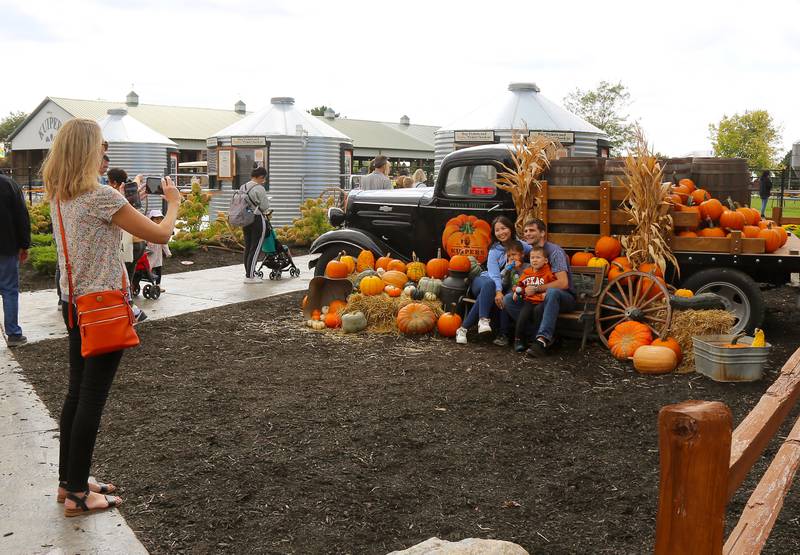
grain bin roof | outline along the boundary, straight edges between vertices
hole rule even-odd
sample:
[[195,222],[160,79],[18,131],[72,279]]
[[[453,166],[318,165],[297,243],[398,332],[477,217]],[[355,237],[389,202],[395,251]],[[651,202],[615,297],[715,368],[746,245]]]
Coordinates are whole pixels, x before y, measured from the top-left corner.
[[350,137],[340,132],[323,121],[295,107],[293,97],[273,97],[269,106],[259,112],[253,113],[240,120],[209,135],[209,137],[256,136],[294,136],[298,134],[298,126],[302,126],[305,136],[333,138],[350,141]]
[[397,122],[388,122],[343,118],[329,118],[319,115],[318,118],[353,139],[355,147],[359,149],[374,149],[390,156],[396,156],[403,152],[424,157],[430,155],[434,152],[434,133],[439,126],[416,125]]
[[145,125],[127,113],[127,110],[123,108],[114,108],[108,110],[108,114],[105,118],[101,119],[98,123],[103,133],[103,137],[110,143],[129,143],[152,144],[161,144],[168,146],[176,147],[177,144],[165,136]]
[[605,135],[605,132],[546,98],[540,94],[540,90],[534,83],[512,83],[503,94],[487,104],[443,127],[440,131],[471,130],[482,130],[527,129],[534,130],[583,132]]

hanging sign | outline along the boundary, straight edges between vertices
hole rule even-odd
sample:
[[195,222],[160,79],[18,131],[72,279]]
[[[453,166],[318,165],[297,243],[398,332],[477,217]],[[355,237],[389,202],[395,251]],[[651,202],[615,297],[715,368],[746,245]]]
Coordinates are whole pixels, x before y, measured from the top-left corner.
[[563,145],[569,145],[574,144],[575,140],[574,136],[574,132],[562,131],[554,131],[534,130],[529,132],[529,137],[540,135],[553,140],[559,141]]
[[231,145],[236,147],[255,146],[266,146],[266,137],[257,137],[250,136],[246,137],[231,137]]
[[495,143],[495,131],[454,131],[454,141],[458,143]]
[[213,148],[218,146],[219,142],[218,138],[214,137],[215,138],[207,138],[206,143],[207,148]]

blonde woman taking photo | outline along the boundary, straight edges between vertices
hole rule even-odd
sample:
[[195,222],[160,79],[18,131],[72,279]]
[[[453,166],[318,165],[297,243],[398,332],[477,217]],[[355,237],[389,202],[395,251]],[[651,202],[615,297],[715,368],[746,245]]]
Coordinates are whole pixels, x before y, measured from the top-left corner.
[[[81,339],[75,306],[69,306],[69,280],[64,253],[68,254],[71,267],[73,299],[88,293],[122,288],[124,268],[119,251],[122,230],[151,242],[163,244],[168,242],[173,230],[181,197],[169,178],[161,181],[168,206],[167,214],[161,224],[156,224],[134,209],[116,189],[98,184],[97,174],[103,155],[103,138],[99,126],[93,120],[75,119],[63,125],[56,136],[42,169],[47,200],[50,204],[54,234],[58,249],[63,317],[69,334],[69,378],[67,392],[60,419],[59,486],[57,500],[65,504],[65,516],[77,516],[116,507],[122,503],[121,497],[109,495],[118,489],[112,484],[89,482],[91,460],[104,406],[123,353],[121,350],[97,356],[83,357],[81,353]],[[64,248],[58,214],[60,209],[67,249]],[[69,327],[68,310],[72,310],[74,325]]]

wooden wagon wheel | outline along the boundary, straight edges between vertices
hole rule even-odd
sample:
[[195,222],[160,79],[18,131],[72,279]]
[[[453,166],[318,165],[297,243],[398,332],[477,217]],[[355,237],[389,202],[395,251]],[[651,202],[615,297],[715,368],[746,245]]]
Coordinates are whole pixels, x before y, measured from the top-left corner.
[[618,323],[631,320],[646,324],[657,337],[665,338],[670,327],[672,310],[669,300],[669,292],[664,282],[656,279],[652,274],[631,270],[620,275],[608,283],[598,299],[595,318],[596,330],[604,345],[608,346],[608,339],[613,329]]

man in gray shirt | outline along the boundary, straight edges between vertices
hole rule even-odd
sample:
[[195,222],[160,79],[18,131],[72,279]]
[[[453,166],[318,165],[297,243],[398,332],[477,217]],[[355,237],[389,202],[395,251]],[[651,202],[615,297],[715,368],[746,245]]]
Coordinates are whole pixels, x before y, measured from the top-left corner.
[[360,188],[363,190],[375,190],[392,189],[392,184],[388,176],[391,166],[389,161],[385,155],[379,155],[373,160],[374,171],[360,180]]

